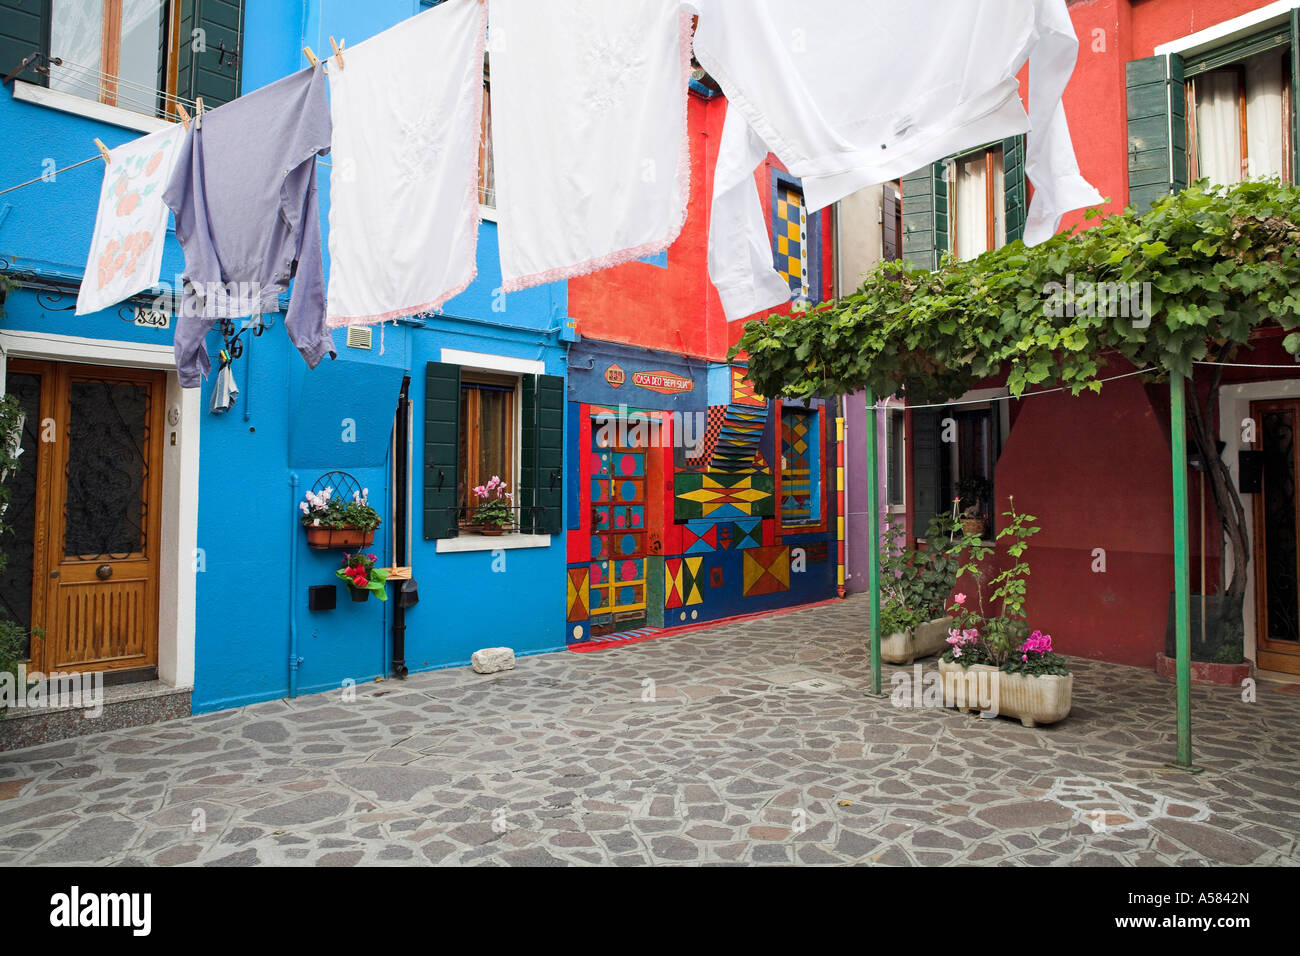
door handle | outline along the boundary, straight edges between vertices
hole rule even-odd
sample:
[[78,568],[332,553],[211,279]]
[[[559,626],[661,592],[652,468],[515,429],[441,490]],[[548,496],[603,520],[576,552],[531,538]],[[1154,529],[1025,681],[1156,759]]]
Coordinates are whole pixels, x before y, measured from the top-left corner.
[[103,580],[107,580],[112,576],[113,570],[111,565],[103,564],[96,568],[95,574],[98,579]]
[[56,569],[49,572],[49,579],[57,579],[60,575],[60,571]]

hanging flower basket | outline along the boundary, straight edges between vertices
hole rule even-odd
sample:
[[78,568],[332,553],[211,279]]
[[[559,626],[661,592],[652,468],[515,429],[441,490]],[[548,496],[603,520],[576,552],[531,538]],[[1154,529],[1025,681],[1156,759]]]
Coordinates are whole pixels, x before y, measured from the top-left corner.
[[364,602],[368,600],[371,593],[369,589],[358,588],[349,583],[347,586],[352,602]]

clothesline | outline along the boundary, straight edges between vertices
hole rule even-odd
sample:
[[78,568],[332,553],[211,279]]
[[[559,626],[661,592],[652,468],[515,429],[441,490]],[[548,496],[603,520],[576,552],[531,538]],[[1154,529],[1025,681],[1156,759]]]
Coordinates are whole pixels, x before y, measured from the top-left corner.
[[[986,399],[982,399],[925,404],[906,404],[906,410],[912,410],[980,404],[990,404],[1001,401],[1018,400],[1036,396],[1067,391],[1065,386],[1027,393],[1017,396],[993,396]],[[1101,383],[1114,381],[1155,371],[1153,366],[1138,370],[1097,380]],[[874,407],[879,408],[888,408],[878,401]]]
[[55,170],[50,173],[44,174],[19,184],[0,190],[0,195],[20,189],[39,182],[47,181],[61,173],[85,164],[101,160],[101,156],[98,154],[86,159]]
[[123,77],[119,75],[108,73],[94,66],[79,63],[60,56],[61,66],[70,68],[75,72],[86,74],[85,79],[106,80],[121,88],[125,88],[128,93],[155,98],[160,97],[170,103],[179,103],[192,108],[195,100],[182,97]]

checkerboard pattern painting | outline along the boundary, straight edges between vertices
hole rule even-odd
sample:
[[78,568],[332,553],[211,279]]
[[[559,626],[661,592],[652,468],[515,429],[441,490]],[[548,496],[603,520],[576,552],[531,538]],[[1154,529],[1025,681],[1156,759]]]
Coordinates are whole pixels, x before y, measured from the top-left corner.
[[801,191],[782,182],[777,188],[776,207],[774,211],[774,260],[777,270],[788,282],[792,294],[809,298],[807,234],[807,213]]

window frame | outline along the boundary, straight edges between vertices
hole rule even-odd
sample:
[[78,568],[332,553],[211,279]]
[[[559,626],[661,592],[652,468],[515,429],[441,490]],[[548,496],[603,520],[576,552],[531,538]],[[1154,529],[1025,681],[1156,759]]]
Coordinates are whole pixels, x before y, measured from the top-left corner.
[[[1200,131],[1197,121],[1196,81],[1202,77],[1218,73],[1232,72],[1236,78],[1236,101],[1240,159],[1239,183],[1249,178],[1249,139],[1248,96],[1246,63],[1252,57],[1281,50],[1281,70],[1282,114],[1281,121],[1282,181],[1292,183],[1298,181],[1295,166],[1296,145],[1294,141],[1297,105],[1295,100],[1296,66],[1293,49],[1279,44],[1259,49],[1251,48],[1280,33],[1276,28],[1207,52],[1195,58],[1193,67],[1184,62],[1186,145],[1188,176],[1189,182],[1200,177]],[[1236,52],[1243,53],[1239,58],[1219,63],[1220,58]]]
[[[775,418],[773,458],[775,535],[779,539],[783,536],[824,533],[828,527],[827,455],[830,449],[826,424],[826,407],[824,402],[815,406],[795,401],[777,399],[773,401]],[[787,525],[782,506],[782,490],[785,468],[782,450],[782,415],[786,408],[802,411],[811,415],[815,421],[814,433],[818,441],[818,459],[815,479],[817,483],[818,521]]]
[[[512,375],[482,370],[471,367],[462,367],[460,381],[462,396],[467,389],[471,392],[471,405],[477,405],[482,389],[475,386],[487,386],[495,388],[508,388],[510,397],[510,420],[504,457],[509,467],[509,474],[505,476],[508,483],[508,491],[517,497],[522,466],[521,454],[522,438],[522,377],[518,374]],[[475,457],[473,451],[476,444],[472,436],[466,435],[466,454],[459,464],[466,483],[459,503],[465,510],[465,517],[457,523],[463,531],[471,526],[470,516],[473,509],[472,488],[485,482],[492,476],[479,476],[477,483],[473,473]],[[468,426],[467,417],[463,411],[458,428],[463,434]]]
[[[982,155],[984,164],[985,208],[985,234],[986,248],[974,254],[971,258],[1006,245],[1007,192],[1005,178],[1005,165],[1006,159],[1003,143],[998,141],[949,157],[946,161],[948,188],[948,252],[959,261],[963,261],[958,243],[959,227],[959,167],[963,162]],[[1000,230],[1002,242],[998,242]]]
[[[907,509],[908,478],[907,419],[906,406],[900,402],[893,400],[884,405],[885,483],[884,501],[887,513],[904,513]],[[894,453],[892,438],[898,435],[897,464],[897,501],[890,492],[889,479],[891,457]],[[866,413],[871,414],[872,410],[869,406]]]

